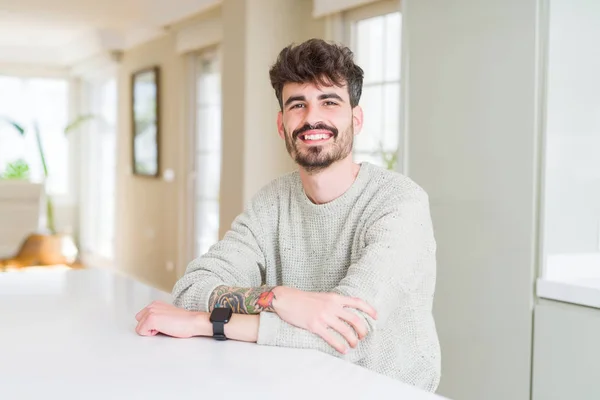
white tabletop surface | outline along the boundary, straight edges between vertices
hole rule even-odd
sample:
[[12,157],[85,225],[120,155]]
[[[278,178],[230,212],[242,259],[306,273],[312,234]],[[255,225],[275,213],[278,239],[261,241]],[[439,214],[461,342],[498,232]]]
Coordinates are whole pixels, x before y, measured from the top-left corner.
[[270,347],[232,341],[219,342],[209,338],[177,339],[165,336],[141,337],[135,333],[135,314],[153,300],[171,301],[170,295],[113,272],[94,270],[8,272],[0,274],[0,398],[8,400],[33,399],[101,399],[105,400],[128,399],[228,399],[238,395],[245,400],[256,399],[394,399],[434,400],[442,397],[419,391],[394,380],[317,351]]

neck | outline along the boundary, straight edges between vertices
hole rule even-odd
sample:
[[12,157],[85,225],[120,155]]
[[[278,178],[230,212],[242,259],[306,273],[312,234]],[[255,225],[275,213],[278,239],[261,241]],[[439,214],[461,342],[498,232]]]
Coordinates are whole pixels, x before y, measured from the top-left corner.
[[299,171],[302,183],[305,193],[312,202],[316,204],[323,204],[334,200],[346,192],[352,185],[356,178],[361,166],[353,162],[350,154],[350,156],[333,164],[326,168],[316,173],[309,173],[301,167]]

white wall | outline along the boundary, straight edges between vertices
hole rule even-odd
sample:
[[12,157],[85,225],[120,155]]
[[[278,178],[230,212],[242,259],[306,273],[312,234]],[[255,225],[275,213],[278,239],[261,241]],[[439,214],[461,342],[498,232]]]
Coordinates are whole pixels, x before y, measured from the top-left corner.
[[530,380],[534,261],[536,250],[536,147],[536,26],[537,0],[406,0],[403,6],[406,31],[408,82],[408,174],[429,193],[438,249],[438,279],[434,311],[442,349],[442,376],[439,393],[454,399],[467,400],[526,400],[530,394]]
[[242,211],[244,202],[250,199],[260,188],[271,180],[296,168],[277,132],[276,119],[279,107],[269,79],[269,70],[282,49],[292,43],[298,43],[312,37],[323,37],[325,30],[325,21],[312,18],[312,0],[224,0],[222,18],[224,24],[223,41],[222,101],[224,113],[222,123],[224,152],[222,162],[220,209],[220,237],[228,230],[234,218]]
[[600,398],[600,392],[598,364],[600,357],[600,310],[591,308],[549,301],[545,301],[536,306],[535,317],[533,392],[532,400],[596,400]]
[[546,125],[547,137],[545,200],[545,249],[548,254],[600,251],[600,70],[600,2],[596,0],[550,0],[550,10],[547,91],[548,100]]

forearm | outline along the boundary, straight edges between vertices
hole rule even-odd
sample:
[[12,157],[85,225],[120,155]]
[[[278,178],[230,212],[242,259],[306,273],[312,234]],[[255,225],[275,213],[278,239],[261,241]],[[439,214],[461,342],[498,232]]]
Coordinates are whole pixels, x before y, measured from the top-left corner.
[[209,299],[209,312],[216,308],[227,308],[232,309],[234,313],[241,314],[258,314],[263,311],[274,312],[273,302],[276,298],[273,291],[274,287],[270,286],[263,286],[250,288],[219,286],[212,293]]
[[225,325],[225,335],[230,339],[240,341],[251,342],[256,343],[258,339],[259,323],[259,315],[249,315],[235,314],[231,316],[231,321]]
[[[319,306],[314,303],[309,304],[299,298],[307,295],[311,298],[317,294],[311,294],[291,288],[282,286],[273,287],[265,286],[250,288],[219,286],[210,294],[209,307],[211,311],[216,308],[228,308],[233,310],[232,323],[234,318],[238,317],[236,323],[226,325],[226,334],[229,338],[227,329],[228,325],[233,339],[245,340],[237,337],[244,337],[246,341],[260,342],[262,344],[291,347],[315,349],[337,356],[348,354],[348,360],[355,361],[363,357],[366,346],[356,339],[356,334],[353,329],[349,329],[354,339],[347,338],[348,342],[339,333],[332,329],[329,333],[317,332],[313,333],[304,326],[302,313],[309,308],[319,310]],[[357,341],[355,350],[349,354],[349,340]],[[362,322],[365,317],[357,310],[353,310],[349,308],[348,312],[355,312]],[[279,312],[283,312],[284,318],[291,318],[290,322],[295,321],[293,325],[280,317]],[[289,305],[300,306],[300,310],[289,309]],[[332,345],[333,341],[338,343],[337,350]]]
[[261,272],[265,264],[265,257],[260,244],[262,233],[258,216],[251,207],[246,212],[238,216],[222,240],[213,245],[207,253],[189,263],[184,274],[175,284],[172,293],[174,305],[192,311],[209,311],[209,298],[215,288],[222,285],[244,287],[258,287],[261,283]]

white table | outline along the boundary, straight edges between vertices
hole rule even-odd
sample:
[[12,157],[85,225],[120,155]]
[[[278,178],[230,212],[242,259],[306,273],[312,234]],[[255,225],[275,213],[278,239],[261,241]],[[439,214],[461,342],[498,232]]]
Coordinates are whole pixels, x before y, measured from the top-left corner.
[[33,271],[0,273],[0,398],[8,400],[33,399],[101,399],[105,400],[128,399],[228,399],[238,395],[246,399],[389,399],[434,400],[442,397],[422,392],[394,380],[317,351],[270,347],[232,341],[219,342],[209,338],[177,339],[165,336],[141,337],[135,333],[135,314],[153,300],[171,301],[170,295],[115,273],[93,269],[66,271]]

